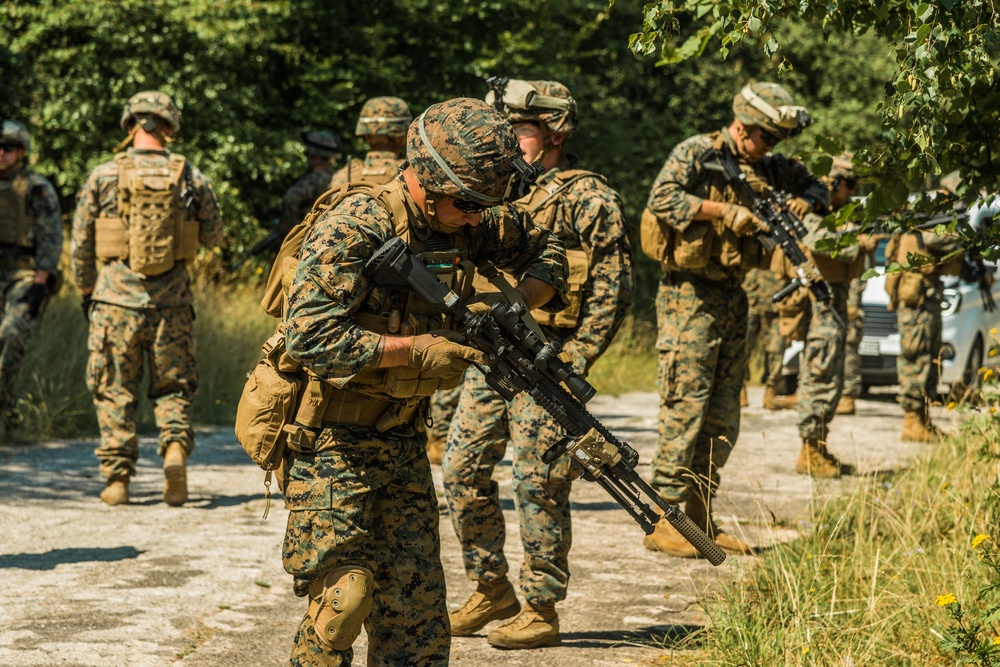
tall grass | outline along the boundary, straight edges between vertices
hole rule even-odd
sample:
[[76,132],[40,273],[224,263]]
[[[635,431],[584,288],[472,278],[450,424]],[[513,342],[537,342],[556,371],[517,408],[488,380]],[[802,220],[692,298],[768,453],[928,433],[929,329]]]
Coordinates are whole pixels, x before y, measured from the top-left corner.
[[656,330],[655,323],[630,316],[625,321],[608,349],[594,365],[588,376],[588,380],[602,394],[617,395],[634,391],[652,391],[655,387],[657,368],[657,354],[655,348]]
[[[957,664],[954,648],[942,649],[942,640],[953,633],[940,596],[952,594],[983,622],[979,639],[1000,654],[1000,614],[996,610],[1000,596],[984,588],[995,583],[971,543],[978,533],[997,537],[1000,502],[1000,423],[988,406],[969,414],[960,436],[933,446],[907,470],[893,476],[879,475],[864,478],[845,496],[814,500],[808,531],[798,539],[769,550],[718,598],[705,604],[713,625],[695,653],[678,659],[678,665],[814,665],[831,666],[871,665],[916,666]],[[1000,665],[998,660],[971,664]]]

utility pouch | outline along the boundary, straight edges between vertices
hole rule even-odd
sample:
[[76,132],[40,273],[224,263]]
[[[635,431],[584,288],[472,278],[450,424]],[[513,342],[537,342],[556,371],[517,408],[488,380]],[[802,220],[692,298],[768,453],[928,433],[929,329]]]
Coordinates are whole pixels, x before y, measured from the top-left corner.
[[643,210],[640,222],[640,241],[643,252],[649,257],[665,265],[671,259],[673,252],[673,232],[669,226],[661,223],[657,217],[648,208]]
[[899,303],[911,308],[917,308],[923,303],[925,296],[925,283],[923,274],[916,271],[908,271],[900,273],[897,291],[897,299]]
[[715,237],[713,226],[711,222],[698,220],[691,222],[685,230],[675,235],[675,243],[673,255],[674,263],[681,269],[700,269],[706,267],[711,256],[712,244]]
[[560,328],[573,328],[577,326],[583,301],[583,290],[589,276],[589,263],[586,253],[582,250],[575,249],[566,251],[569,266],[568,289],[566,297],[567,306],[561,311],[553,313],[537,309],[530,312],[539,325]]
[[805,341],[806,339],[811,312],[811,303],[808,290],[800,288],[776,305],[779,321],[779,334],[789,340],[796,341]]

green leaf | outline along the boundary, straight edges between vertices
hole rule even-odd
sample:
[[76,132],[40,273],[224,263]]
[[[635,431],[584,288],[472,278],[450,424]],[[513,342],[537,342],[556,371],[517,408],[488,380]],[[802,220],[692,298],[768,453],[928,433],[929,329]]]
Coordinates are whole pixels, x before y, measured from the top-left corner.
[[755,33],[759,32],[762,26],[762,22],[759,18],[755,17],[751,17],[748,22],[748,27],[751,32]]

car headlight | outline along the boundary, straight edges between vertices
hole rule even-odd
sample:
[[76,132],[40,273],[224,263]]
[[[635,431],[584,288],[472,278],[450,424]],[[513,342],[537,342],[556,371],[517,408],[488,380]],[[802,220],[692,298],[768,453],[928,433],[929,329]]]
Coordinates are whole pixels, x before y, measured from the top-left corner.
[[948,288],[943,291],[942,312],[942,316],[949,316],[955,313],[959,308],[961,304],[961,295],[957,290]]

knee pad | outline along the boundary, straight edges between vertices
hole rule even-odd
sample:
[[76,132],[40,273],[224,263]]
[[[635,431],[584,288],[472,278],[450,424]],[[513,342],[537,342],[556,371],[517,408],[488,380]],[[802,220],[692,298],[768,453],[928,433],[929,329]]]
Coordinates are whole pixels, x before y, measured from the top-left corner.
[[364,622],[372,611],[374,582],[372,571],[359,566],[344,566],[331,571],[321,580],[314,581],[313,586],[319,588],[312,596],[309,611],[319,642],[336,650],[341,651],[349,649],[360,633]]

